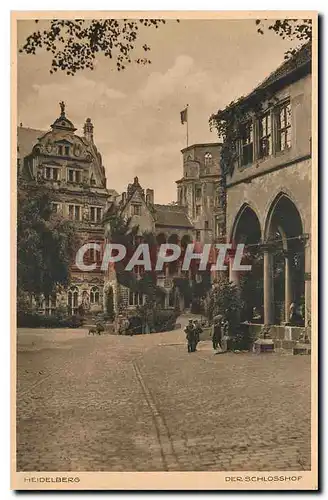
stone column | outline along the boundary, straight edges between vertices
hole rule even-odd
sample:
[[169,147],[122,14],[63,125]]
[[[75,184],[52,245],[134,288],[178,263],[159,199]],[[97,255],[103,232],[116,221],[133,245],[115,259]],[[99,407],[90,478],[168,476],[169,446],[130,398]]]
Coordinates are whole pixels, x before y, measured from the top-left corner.
[[309,237],[305,242],[304,246],[305,272],[305,326],[310,326],[311,318],[311,241]]
[[263,264],[264,280],[264,324],[273,324],[274,320],[274,313],[273,315],[274,307],[274,300],[273,277],[273,256],[270,251],[269,247],[264,247],[264,260]]
[[239,272],[240,271],[237,271],[233,270],[234,258],[234,256],[232,256],[229,260],[229,281],[236,285],[238,289],[240,285]]
[[285,252],[284,256],[285,260],[285,322],[288,323],[290,318],[290,306],[293,301],[292,273],[291,271],[292,269],[292,261],[291,263],[292,256],[289,252]]

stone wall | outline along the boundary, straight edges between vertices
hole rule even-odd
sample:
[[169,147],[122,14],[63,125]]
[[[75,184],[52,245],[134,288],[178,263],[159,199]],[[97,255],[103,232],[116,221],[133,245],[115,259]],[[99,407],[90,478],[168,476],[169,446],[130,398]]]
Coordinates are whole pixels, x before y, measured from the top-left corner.
[[244,182],[228,187],[227,192],[227,237],[231,240],[235,220],[243,205],[248,204],[255,212],[259,220],[263,239],[264,235],[264,230],[270,208],[279,193],[284,193],[293,201],[299,212],[302,220],[303,228],[303,233],[311,233],[311,160],[307,159],[280,169],[252,179],[248,182]]

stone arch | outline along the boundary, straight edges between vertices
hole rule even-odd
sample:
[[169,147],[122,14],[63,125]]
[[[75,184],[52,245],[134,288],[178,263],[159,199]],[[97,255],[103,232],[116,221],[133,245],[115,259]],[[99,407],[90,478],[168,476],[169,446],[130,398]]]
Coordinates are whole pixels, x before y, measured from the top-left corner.
[[272,295],[271,302],[274,303],[274,309],[271,310],[271,316],[275,324],[283,322],[291,322],[294,324],[303,324],[305,317],[304,306],[305,308],[305,253],[303,237],[303,230],[304,226],[301,214],[294,200],[285,192],[279,192],[273,199],[269,208],[265,222],[264,238],[270,253],[270,280],[272,284]]
[[[171,276],[177,275],[179,263],[178,260],[175,260],[175,261],[168,263],[166,266],[168,270],[168,274]],[[171,244],[179,245],[180,241],[179,239],[179,235],[176,233],[171,233],[168,238],[167,242]]]
[[[235,217],[230,233],[230,242],[237,243],[238,236],[237,233],[239,228],[242,223],[244,218],[248,216],[252,218],[252,222],[257,225],[257,232],[258,234],[256,239],[260,242],[262,235],[262,231],[259,214],[258,214],[257,210],[253,208],[253,206],[248,203],[244,203],[240,208]],[[252,243],[256,243],[253,240]]]
[[188,234],[184,234],[181,239],[181,244],[182,248],[186,248],[186,246],[190,243],[192,243],[192,239],[190,235]]
[[179,244],[179,237],[177,233],[174,233],[170,234],[167,240],[168,243],[177,244]]
[[77,314],[79,305],[79,290],[77,286],[71,286],[68,291],[67,294],[67,299],[68,313],[72,315]]
[[262,239],[262,231],[259,217],[251,205],[245,202],[240,208],[235,218],[231,233],[231,240],[232,248],[237,248],[238,244],[245,244],[245,253],[246,263],[251,266],[251,270],[246,272],[235,270],[233,268],[233,258],[229,263],[229,278],[239,289],[242,297],[244,306],[240,318],[243,321],[248,321],[252,322],[263,317],[263,263],[259,255],[260,246]]
[[156,235],[156,240],[158,245],[165,244],[167,241],[167,235],[163,232],[161,232]]
[[284,190],[279,192],[271,198],[269,203],[267,207],[265,218],[263,235],[266,242],[269,239],[272,228],[273,219],[277,211],[280,207],[282,203],[284,203],[295,211],[294,215],[298,215],[299,219],[299,223],[297,228],[294,228],[294,231],[291,231],[291,235],[297,229],[300,234],[303,234],[304,222],[302,215],[298,207],[296,202],[292,196]]

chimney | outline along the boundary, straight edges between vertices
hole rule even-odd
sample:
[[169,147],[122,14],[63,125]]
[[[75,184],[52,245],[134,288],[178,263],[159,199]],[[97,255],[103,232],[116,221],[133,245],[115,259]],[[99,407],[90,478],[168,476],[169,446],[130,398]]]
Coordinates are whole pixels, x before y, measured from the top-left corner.
[[149,204],[154,204],[154,190],[152,189],[146,189],[146,202],[147,206]]
[[126,201],[126,192],[122,192],[121,199],[122,205],[125,205]]
[[88,141],[93,143],[93,130],[94,128],[90,118],[87,118],[83,128],[84,134],[84,136]]

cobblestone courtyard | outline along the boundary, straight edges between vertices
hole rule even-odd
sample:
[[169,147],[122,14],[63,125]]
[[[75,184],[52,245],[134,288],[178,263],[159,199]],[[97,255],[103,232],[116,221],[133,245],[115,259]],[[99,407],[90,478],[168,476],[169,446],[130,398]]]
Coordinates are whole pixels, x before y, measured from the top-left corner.
[[18,330],[17,426],[17,471],[118,471],[209,470],[310,470],[310,357],[275,354],[259,355],[248,353],[214,355],[210,342],[200,342],[198,352],[187,354],[183,331],[128,337],[106,335],[88,338],[86,330]]

